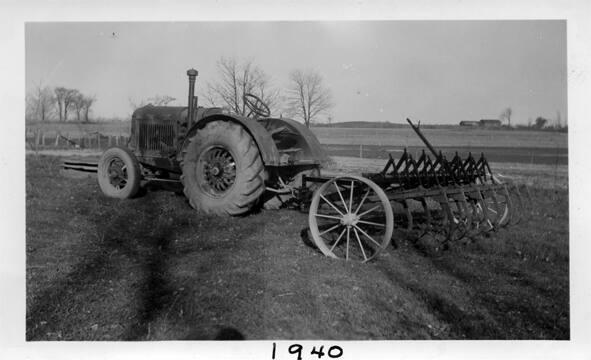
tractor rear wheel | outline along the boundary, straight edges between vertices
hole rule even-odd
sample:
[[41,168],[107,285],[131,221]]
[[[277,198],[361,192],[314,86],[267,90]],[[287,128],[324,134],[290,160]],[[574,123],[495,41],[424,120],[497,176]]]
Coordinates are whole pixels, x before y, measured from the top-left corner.
[[226,121],[214,121],[207,124],[194,135],[185,149],[183,155],[181,180],[184,187],[184,192],[192,207],[206,213],[222,215],[239,215],[247,212],[255,205],[265,188],[263,178],[264,168],[258,148],[252,137],[240,125]]
[[102,155],[99,161],[97,171],[97,177],[99,186],[104,194],[109,197],[125,199],[130,198],[137,194],[140,187],[141,173],[139,162],[135,156],[130,150],[120,147],[113,147],[106,150]]

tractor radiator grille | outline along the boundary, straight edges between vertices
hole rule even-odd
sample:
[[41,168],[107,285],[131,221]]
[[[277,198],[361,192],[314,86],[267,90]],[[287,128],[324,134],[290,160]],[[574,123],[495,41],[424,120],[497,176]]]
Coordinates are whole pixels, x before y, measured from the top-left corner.
[[173,125],[161,124],[140,124],[139,135],[139,148],[145,150],[165,151],[174,147],[174,129]]

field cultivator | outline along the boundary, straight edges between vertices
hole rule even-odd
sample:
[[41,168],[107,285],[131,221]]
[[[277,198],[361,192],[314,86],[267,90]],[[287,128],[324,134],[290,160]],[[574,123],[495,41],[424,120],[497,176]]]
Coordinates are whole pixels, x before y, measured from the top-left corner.
[[[416,125],[406,119],[431,152],[434,158],[424,152],[416,159],[405,150],[397,161],[391,156],[382,171],[378,173],[365,173],[361,176],[347,176],[332,178],[304,176],[299,198],[310,204],[309,215],[310,233],[315,244],[326,256],[366,262],[374,258],[390,244],[395,230],[397,234],[404,233],[417,241],[428,235],[435,240],[436,248],[446,248],[451,242],[472,238],[484,232],[489,232],[521,222],[531,201],[529,190],[511,183],[502,183],[494,176],[486,159],[482,153],[478,159],[469,154],[464,160],[457,154],[449,161],[441,152],[437,153]],[[313,194],[307,189],[314,188],[309,184],[321,184]]]

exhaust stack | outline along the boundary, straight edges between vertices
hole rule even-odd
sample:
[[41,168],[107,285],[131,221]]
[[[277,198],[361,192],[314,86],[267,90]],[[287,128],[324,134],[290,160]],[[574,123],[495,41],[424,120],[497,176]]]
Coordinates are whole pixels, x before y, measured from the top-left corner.
[[187,74],[189,78],[189,83],[188,106],[188,118],[189,128],[191,127],[194,121],[196,103],[194,94],[195,86],[195,80],[198,75],[198,71],[194,69],[187,70]]

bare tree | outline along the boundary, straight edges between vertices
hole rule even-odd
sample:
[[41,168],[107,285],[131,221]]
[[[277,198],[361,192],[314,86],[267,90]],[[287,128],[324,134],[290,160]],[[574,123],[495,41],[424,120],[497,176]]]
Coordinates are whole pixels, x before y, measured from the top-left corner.
[[168,95],[156,95],[148,99],[148,103],[149,103],[155,106],[165,106],[171,102],[176,100],[177,99]]
[[40,83],[34,90],[27,94],[26,99],[26,119],[32,119],[43,122],[49,120],[53,117],[53,110],[54,98],[52,90],[48,86],[43,87]]
[[76,118],[77,122],[80,122],[81,118],[81,114],[83,110],[84,106],[83,102],[84,100],[84,95],[78,91],[77,91],[73,94],[72,99],[72,107],[76,114]]
[[84,121],[87,122],[89,121],[89,113],[92,106],[96,100],[95,96],[84,96],[82,100],[82,103],[84,115]]
[[79,91],[74,89],[70,89],[63,87],[58,87],[54,89],[55,96],[55,100],[58,108],[59,118],[60,121],[67,121],[68,117],[68,112],[73,106],[74,100],[79,93]]
[[548,123],[548,119],[540,116],[535,119],[534,128],[539,129],[541,129],[545,127]]
[[272,88],[269,76],[251,60],[246,60],[241,63],[237,62],[235,58],[227,58],[223,57],[218,60],[217,65],[219,80],[216,82],[208,84],[206,93],[204,96],[211,106],[219,106],[227,108],[231,111],[242,116],[246,116],[249,112],[243,99],[243,96],[250,93],[258,97],[270,107],[272,113],[277,109],[279,100],[279,90]]
[[503,111],[499,116],[501,121],[506,120],[508,123],[508,127],[511,127],[511,121],[512,111],[511,107],[507,107],[507,108],[503,110]]
[[171,102],[177,99],[173,97],[168,95],[154,95],[154,96],[144,99],[137,101],[135,99],[129,98],[128,100],[131,107],[134,110],[147,105],[150,104],[154,106],[166,106]]
[[326,112],[333,106],[331,98],[332,98],[330,90],[323,85],[321,75],[313,70],[301,71],[303,70],[295,70],[290,73],[290,83],[287,96],[288,106],[287,110],[290,115],[303,120],[307,128],[319,114]]

